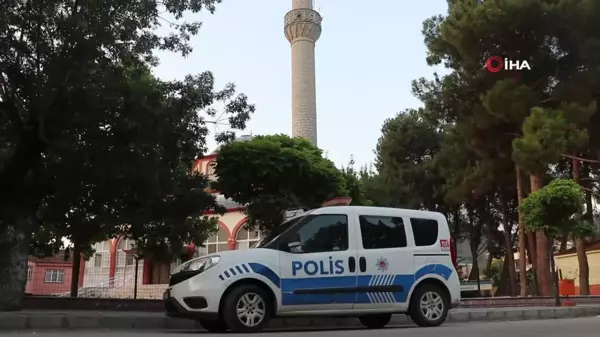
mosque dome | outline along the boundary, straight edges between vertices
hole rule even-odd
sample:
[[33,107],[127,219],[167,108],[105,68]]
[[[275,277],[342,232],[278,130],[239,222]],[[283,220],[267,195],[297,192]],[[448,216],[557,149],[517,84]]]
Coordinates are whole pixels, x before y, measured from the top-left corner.
[[[234,141],[248,141],[252,139],[253,139],[254,136],[251,134],[249,135],[242,135],[234,139]],[[210,155],[214,155],[218,154],[219,151],[222,146],[223,145],[218,145],[210,154]]]

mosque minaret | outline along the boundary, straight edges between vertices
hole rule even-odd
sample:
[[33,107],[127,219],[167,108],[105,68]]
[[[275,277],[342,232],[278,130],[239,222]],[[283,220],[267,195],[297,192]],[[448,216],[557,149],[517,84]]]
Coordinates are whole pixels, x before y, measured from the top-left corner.
[[285,35],[291,45],[292,73],[292,136],[305,138],[317,146],[317,123],[315,69],[315,45],[321,34],[321,24],[322,18],[318,12],[313,9],[313,0],[292,0],[292,10],[285,15]]

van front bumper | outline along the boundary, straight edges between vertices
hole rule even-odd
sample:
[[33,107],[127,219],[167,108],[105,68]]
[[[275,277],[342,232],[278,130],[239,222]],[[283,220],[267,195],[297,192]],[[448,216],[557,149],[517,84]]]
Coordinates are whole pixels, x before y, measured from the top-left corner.
[[[216,321],[218,318],[218,313],[214,312],[195,311],[191,311],[185,308],[176,298],[170,297],[165,293],[164,303],[166,312],[166,315],[170,317],[181,318],[200,320]],[[198,297],[196,298],[187,298],[187,300],[193,300],[198,302],[202,302],[202,298]]]

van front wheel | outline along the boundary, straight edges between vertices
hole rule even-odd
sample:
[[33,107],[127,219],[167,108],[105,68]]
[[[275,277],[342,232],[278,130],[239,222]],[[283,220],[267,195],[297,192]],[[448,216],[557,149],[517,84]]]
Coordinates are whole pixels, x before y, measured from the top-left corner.
[[441,325],[447,318],[449,307],[449,299],[445,292],[436,285],[428,284],[424,284],[417,288],[412,295],[410,305],[409,314],[411,318],[418,326],[425,327],[432,327]]
[[381,329],[385,327],[390,322],[392,315],[390,314],[382,314],[378,315],[371,315],[359,317],[359,320],[361,324],[365,327],[369,329]]
[[242,285],[232,290],[228,295],[224,302],[222,316],[230,330],[235,333],[252,333],[261,331],[268,323],[272,315],[273,310],[269,295],[266,291],[259,287],[254,285]]

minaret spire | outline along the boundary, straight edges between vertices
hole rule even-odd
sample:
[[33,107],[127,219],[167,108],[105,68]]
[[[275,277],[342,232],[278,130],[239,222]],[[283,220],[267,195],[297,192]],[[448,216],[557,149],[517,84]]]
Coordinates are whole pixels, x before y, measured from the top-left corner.
[[291,45],[292,71],[292,136],[305,138],[317,146],[316,86],[315,75],[315,44],[321,34],[321,23],[322,19],[319,13],[313,10],[313,0],[292,0],[292,10],[285,15],[285,35]]

